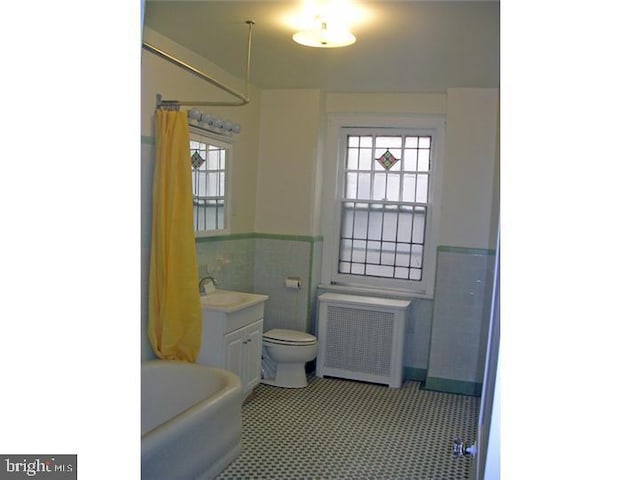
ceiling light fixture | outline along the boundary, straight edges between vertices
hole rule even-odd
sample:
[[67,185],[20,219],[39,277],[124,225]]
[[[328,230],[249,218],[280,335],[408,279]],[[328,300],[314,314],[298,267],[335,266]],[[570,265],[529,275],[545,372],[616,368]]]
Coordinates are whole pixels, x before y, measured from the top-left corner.
[[356,37],[345,28],[337,28],[329,25],[325,19],[317,17],[314,28],[298,32],[293,35],[293,40],[297,43],[305,46],[321,48],[334,48],[347,46],[352,44],[356,41]]

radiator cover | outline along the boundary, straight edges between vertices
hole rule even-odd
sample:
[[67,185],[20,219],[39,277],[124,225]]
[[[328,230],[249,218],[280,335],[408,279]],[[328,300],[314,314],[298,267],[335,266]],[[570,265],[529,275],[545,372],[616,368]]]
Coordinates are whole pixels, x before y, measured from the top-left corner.
[[402,363],[407,311],[411,301],[328,293],[318,296],[319,311],[318,324],[319,350],[316,366],[316,375],[320,377],[329,376],[386,384],[395,388],[400,387],[402,383]]

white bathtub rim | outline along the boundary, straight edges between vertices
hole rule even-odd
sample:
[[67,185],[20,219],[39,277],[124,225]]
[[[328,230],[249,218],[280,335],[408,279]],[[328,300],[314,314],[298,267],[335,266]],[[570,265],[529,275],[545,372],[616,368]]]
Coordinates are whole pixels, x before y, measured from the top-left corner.
[[[148,431],[141,436],[142,444],[141,454],[144,459],[149,451],[153,452],[163,444],[169,438],[174,438],[172,434],[187,430],[195,426],[200,424],[202,420],[208,418],[212,413],[222,408],[226,401],[233,401],[226,398],[230,396],[237,396],[238,403],[242,403],[242,385],[239,377],[231,372],[226,370],[215,367],[206,367],[213,369],[225,379],[226,385],[225,387],[188,408],[178,413],[173,417]],[[144,363],[153,362],[176,362],[168,360],[152,360]]]

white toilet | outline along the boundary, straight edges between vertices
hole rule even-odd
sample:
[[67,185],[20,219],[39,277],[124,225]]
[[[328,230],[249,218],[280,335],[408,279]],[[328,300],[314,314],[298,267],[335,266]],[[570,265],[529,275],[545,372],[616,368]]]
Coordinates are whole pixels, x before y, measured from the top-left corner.
[[263,334],[263,363],[263,374],[262,383],[285,388],[301,388],[307,386],[305,364],[316,357],[318,350],[317,338],[313,335],[300,331],[285,329],[271,329]]

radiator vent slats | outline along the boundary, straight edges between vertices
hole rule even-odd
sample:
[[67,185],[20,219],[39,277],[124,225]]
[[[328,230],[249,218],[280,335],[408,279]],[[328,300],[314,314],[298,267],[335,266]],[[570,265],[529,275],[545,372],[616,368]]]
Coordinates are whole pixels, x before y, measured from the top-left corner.
[[316,367],[317,375],[321,377],[325,375],[388,384],[394,388],[402,385],[402,363],[406,316],[410,302],[397,300],[336,294],[324,294],[319,297],[319,353]]
[[333,305],[328,305],[327,312],[327,354],[325,366],[335,368],[342,368],[390,377],[391,371],[391,345],[389,340],[393,337],[393,314],[388,312],[380,312],[350,308]]

